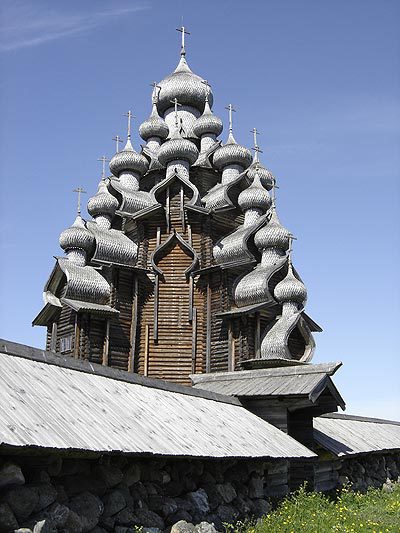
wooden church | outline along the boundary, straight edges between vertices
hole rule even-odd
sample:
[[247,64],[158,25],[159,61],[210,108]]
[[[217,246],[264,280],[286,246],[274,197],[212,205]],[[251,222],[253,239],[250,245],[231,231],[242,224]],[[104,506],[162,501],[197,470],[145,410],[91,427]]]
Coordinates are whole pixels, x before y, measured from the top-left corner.
[[233,134],[232,109],[229,105],[229,127],[226,142],[219,140],[224,124],[212,111],[213,94],[209,83],[192,72],[185,58],[184,29],[180,57],[176,70],[153,87],[151,116],[139,126],[139,133],[145,144],[137,151],[133,146],[131,136],[131,112],[128,112],[128,132],[126,145],[122,150],[117,136],[117,151],[110,161],[110,176],[104,172],[96,194],[89,200],[87,208],[92,220],[84,221],[80,212],[72,226],[61,233],[60,244],[67,256],[58,258],[44,289],[44,307],[32,323],[47,327],[46,349],[151,377],[187,384],[193,374],[293,365],[310,361],[314,350],[313,331],[320,331],[319,327],[305,312],[306,290],[291,261],[291,233],[279,222],[275,197],[275,177],[260,163],[256,129],[254,133],[254,157],[248,148],[237,143]]

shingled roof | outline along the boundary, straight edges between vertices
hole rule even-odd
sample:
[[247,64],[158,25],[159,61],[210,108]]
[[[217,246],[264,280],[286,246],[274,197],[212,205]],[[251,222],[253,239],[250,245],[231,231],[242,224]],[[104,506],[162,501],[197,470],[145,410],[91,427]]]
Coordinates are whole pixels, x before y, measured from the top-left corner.
[[2,414],[0,418],[0,443],[2,447],[84,451],[99,453],[122,453],[131,454],[226,458],[230,457],[297,458],[314,458],[315,454],[292,438],[246,410],[237,399],[143,377],[87,362],[64,357],[48,352],[6,341],[0,341],[1,389]]

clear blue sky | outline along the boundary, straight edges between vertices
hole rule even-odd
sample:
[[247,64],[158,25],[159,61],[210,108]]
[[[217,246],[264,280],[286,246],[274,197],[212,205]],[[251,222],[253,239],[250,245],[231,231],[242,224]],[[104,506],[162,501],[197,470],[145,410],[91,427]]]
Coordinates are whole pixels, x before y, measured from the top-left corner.
[[105,1],[3,0],[0,44],[1,90],[1,332],[4,338],[43,347],[44,330],[29,325],[42,306],[41,291],[53,265],[53,255],[59,255],[58,234],[73,221],[76,201],[72,189],[81,184],[92,196],[100,176],[99,156],[113,154],[112,136],[125,133],[124,112],[131,107],[141,122],[150,112],[150,83],[172,72],[179,57],[179,35],[175,30],[183,14],[189,31],[187,59],[193,70],[211,82],[215,97],[214,111],[226,120],[225,106],[232,101],[237,110],[234,129],[238,142],[252,145],[250,130],[255,126],[261,131],[262,160],[279,179],[278,207],[281,220],[296,236],[294,261],[309,290],[308,312],[325,330],[316,336],[317,348],[314,362],[342,360],[344,365],[334,379],[348,404],[348,412],[400,419],[399,350],[400,296],[399,290],[400,112],[400,2],[396,0],[365,0],[185,1],[125,0]]

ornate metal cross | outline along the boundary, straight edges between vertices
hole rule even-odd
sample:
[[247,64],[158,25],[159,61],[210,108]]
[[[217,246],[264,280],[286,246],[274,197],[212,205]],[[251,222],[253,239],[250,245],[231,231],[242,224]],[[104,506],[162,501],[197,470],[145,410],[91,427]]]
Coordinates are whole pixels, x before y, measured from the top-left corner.
[[292,262],[291,255],[292,257],[293,245],[293,240],[297,240],[297,239],[294,235],[290,233],[289,235],[288,252],[288,261],[290,265]]
[[102,179],[105,179],[106,176],[105,171],[105,166],[106,162],[110,161],[106,156],[103,156],[97,160],[102,162]]
[[178,118],[178,106],[179,106],[183,105],[179,103],[176,97],[172,100],[169,101],[174,104],[175,120],[175,124],[177,128],[178,126],[179,121]]
[[190,35],[190,32],[186,31],[185,26],[184,28],[183,23],[181,27],[176,29],[177,31],[181,32],[181,56],[185,56],[185,35]]
[[131,110],[129,110],[126,114],[122,115],[128,118],[127,138],[129,141],[131,138],[131,119],[134,118],[135,118],[132,114]]
[[81,211],[81,194],[86,193],[86,191],[81,187],[79,187],[75,189],[72,191],[77,193],[77,215],[79,215],[80,217]]
[[210,92],[211,86],[207,80],[202,80],[201,83],[203,83],[206,87],[206,101],[208,101]]
[[118,154],[119,150],[119,147],[120,143],[124,142],[122,141],[124,140],[120,138],[119,135],[117,135],[111,140],[116,141],[116,151]]
[[233,131],[233,120],[232,113],[237,111],[234,109],[232,104],[230,104],[224,108],[229,111],[229,132],[232,133]]

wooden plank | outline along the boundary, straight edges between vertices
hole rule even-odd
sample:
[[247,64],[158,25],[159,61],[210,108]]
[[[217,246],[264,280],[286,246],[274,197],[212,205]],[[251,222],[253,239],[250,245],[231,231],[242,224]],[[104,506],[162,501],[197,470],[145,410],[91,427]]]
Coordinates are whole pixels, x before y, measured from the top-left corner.
[[138,317],[138,279],[135,275],[134,286],[134,294],[132,308],[132,314],[131,333],[130,337],[131,347],[131,351],[128,368],[128,372],[134,372],[135,368],[135,363],[136,345],[137,339]]
[[195,306],[192,311],[192,359],[191,372],[192,374],[196,373],[196,359],[197,337],[197,310]]
[[106,319],[106,328],[104,340],[103,354],[102,363],[104,366],[108,366],[109,362],[109,355],[110,335],[110,319]]

